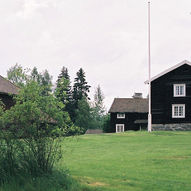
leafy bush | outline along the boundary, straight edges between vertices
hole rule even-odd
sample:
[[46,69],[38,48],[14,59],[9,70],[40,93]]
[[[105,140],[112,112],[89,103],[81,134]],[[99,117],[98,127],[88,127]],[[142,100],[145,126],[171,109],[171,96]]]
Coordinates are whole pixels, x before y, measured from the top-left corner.
[[51,95],[43,96],[42,91],[44,90],[35,82],[30,82],[20,91],[19,95],[15,98],[16,104],[9,110],[2,112],[2,107],[0,121],[1,126],[0,133],[0,176],[0,181],[3,182],[9,179],[10,176],[14,176],[25,173],[33,176],[37,176],[48,173],[51,173],[55,162],[56,162],[62,157],[61,142],[60,136],[66,135],[68,124],[70,124],[70,119],[67,113],[62,111],[64,105],[58,101],[55,97]]
[[106,115],[105,116],[103,122],[103,131],[106,133],[110,133],[111,131],[110,117],[110,115],[108,114]]

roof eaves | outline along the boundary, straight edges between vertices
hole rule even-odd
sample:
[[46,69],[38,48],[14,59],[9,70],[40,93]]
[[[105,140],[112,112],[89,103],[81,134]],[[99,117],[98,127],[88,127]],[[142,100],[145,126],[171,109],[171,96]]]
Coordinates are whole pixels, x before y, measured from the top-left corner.
[[0,78],[1,78],[5,81],[10,84],[14,87],[15,87],[15,91],[17,92],[12,93],[14,92],[10,93],[12,92],[2,92],[0,93],[11,94],[16,94],[14,95],[18,94],[18,92],[20,89],[20,87],[19,87],[13,83],[2,76],[0,74]]

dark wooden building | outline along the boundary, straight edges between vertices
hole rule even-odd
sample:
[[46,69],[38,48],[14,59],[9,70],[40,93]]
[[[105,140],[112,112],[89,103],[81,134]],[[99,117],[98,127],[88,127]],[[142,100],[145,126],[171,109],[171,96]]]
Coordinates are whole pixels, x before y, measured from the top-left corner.
[[109,111],[111,120],[111,132],[123,132],[129,130],[138,130],[141,128],[145,128],[147,127],[148,109],[148,99],[141,98],[143,97],[141,96],[135,96],[132,98],[115,98]]
[[0,98],[1,100],[4,104],[6,109],[8,109],[12,106],[14,105],[13,96],[14,95],[18,94],[19,88],[12,83],[1,76],[0,77]]
[[168,130],[181,129],[179,128],[187,129],[191,128],[191,62],[186,60],[178,64],[159,74],[151,79],[151,106],[152,122],[152,126],[154,130],[161,129]]

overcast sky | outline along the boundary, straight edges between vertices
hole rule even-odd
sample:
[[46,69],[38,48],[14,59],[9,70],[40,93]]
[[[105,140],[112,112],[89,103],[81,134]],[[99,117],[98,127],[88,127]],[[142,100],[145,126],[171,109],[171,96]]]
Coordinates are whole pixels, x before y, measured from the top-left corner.
[[[24,67],[32,68],[35,66],[41,71],[47,68],[55,82],[62,66],[67,67],[72,81],[81,66],[85,71],[88,83],[92,86],[91,90],[92,94],[99,83],[105,95],[105,103],[108,109],[115,97],[131,97],[134,92],[142,92],[146,98],[148,88],[144,83],[148,76],[147,29],[147,1],[143,0],[0,0],[0,75],[6,76],[6,71],[17,62]],[[153,76],[174,65],[186,59],[191,60],[191,0],[153,0],[151,3],[151,45],[152,67],[151,72]]]

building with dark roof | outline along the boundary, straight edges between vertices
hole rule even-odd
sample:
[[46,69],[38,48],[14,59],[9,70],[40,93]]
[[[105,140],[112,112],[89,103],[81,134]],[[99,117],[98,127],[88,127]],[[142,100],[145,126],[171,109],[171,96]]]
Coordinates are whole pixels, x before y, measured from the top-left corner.
[[[185,60],[151,78],[151,103],[152,125],[152,129],[155,130],[191,130],[191,62]],[[148,83],[148,81],[145,82]]]
[[8,109],[12,106],[14,105],[13,96],[14,95],[18,94],[19,90],[19,87],[18,87],[12,83],[1,76],[0,77],[0,98],[1,100],[4,104],[6,109]]
[[148,99],[142,98],[142,94],[139,93],[138,95],[137,93],[132,97],[134,98],[115,98],[113,102],[109,111],[111,119],[111,127],[110,132],[121,132],[129,130],[138,130],[141,128],[145,128],[147,127],[148,109]]

